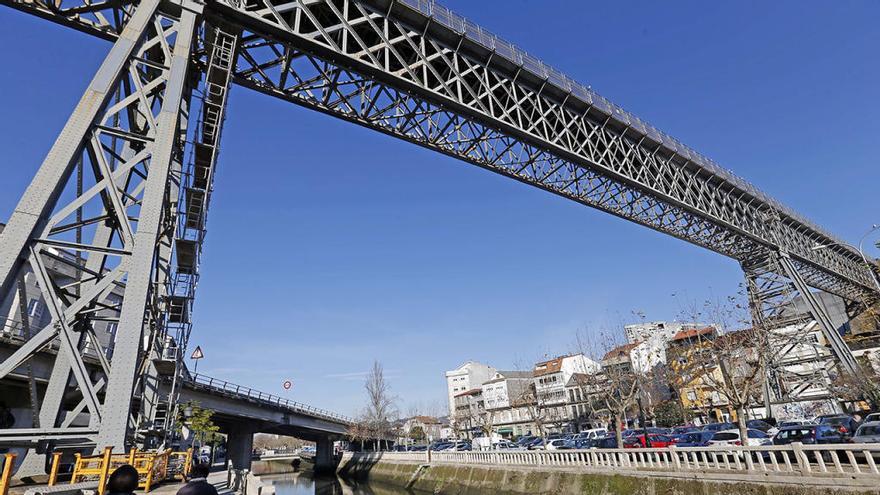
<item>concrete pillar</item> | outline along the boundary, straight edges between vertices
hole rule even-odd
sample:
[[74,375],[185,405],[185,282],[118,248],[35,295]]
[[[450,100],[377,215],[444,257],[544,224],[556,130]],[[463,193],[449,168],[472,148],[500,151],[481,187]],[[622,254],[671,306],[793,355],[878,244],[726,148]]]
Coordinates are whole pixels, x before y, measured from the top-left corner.
[[337,465],[333,450],[333,441],[328,435],[320,438],[316,441],[316,452],[314,469],[316,473],[331,473],[335,472]]
[[251,461],[253,446],[254,430],[246,427],[241,427],[229,432],[227,436],[227,457],[231,463],[232,468],[238,470],[251,468]]

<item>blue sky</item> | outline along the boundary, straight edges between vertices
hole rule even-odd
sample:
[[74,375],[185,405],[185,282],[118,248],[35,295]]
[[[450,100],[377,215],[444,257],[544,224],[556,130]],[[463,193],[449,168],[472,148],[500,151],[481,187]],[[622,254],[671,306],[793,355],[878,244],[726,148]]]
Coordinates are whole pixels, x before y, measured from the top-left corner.
[[[446,401],[443,371],[472,358],[505,368],[569,350],[577,329],[593,331],[633,319],[631,311],[643,311],[648,319],[675,319],[684,301],[734,292],[742,278],[737,263],[685,243],[380,134],[236,87],[231,94],[196,309],[193,340],[206,351],[199,371],[345,413],[355,413],[363,404],[362,378],[374,358],[382,361],[404,412],[408,404]],[[880,3],[871,1],[677,2],[456,1],[446,5],[524,48],[709,156],[852,243],[880,216],[877,206],[880,66],[873,49],[880,45]],[[5,69],[0,80],[0,168],[0,218],[7,218],[110,45],[3,7],[0,11],[0,37]],[[291,392],[280,389],[284,379],[295,381]]]

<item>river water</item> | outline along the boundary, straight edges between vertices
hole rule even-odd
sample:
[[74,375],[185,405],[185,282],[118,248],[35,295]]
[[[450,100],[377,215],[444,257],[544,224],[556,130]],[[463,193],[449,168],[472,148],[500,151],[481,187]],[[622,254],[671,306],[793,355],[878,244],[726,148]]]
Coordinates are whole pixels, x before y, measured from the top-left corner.
[[274,483],[277,495],[410,495],[423,493],[390,486],[371,483],[349,481],[333,476],[315,476],[310,470],[301,472],[278,475],[265,476],[261,477],[264,483]]

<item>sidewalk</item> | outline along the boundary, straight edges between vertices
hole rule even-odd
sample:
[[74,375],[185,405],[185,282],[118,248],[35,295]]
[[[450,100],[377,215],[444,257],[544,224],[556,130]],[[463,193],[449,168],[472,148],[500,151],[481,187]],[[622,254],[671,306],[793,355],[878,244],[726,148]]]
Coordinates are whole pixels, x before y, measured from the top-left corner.
[[[93,493],[96,486],[96,482],[79,483],[76,485],[71,485],[66,482],[62,482],[51,488],[44,484],[19,485],[10,487],[9,495],[25,495],[25,493],[32,490],[41,493],[61,493],[68,494],[79,488],[83,489],[83,493]],[[221,470],[210,473],[208,481],[217,488],[219,495],[234,495],[236,492],[230,489],[227,484],[227,470]],[[185,483],[165,481],[154,488],[149,493],[149,495],[174,495]],[[142,490],[136,490],[135,495],[143,494]]]
[[[208,481],[218,490],[219,495],[231,495],[236,493],[227,486],[227,470],[213,471],[208,477]],[[173,482],[164,482],[156,488],[150,491],[150,495],[175,495],[180,488],[185,484],[181,482],[171,483]],[[138,491],[137,490],[136,495],[142,492]]]

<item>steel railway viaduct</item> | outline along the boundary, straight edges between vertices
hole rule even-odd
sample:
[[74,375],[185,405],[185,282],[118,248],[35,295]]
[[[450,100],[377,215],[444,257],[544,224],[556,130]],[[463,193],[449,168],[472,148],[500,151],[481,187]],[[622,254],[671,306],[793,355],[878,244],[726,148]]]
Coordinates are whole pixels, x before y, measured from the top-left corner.
[[[814,291],[824,291],[843,298],[853,314],[879,298],[874,270],[856,251],[722,167],[507,42],[428,0],[2,0],[3,4],[111,42],[110,50],[14,211],[0,239],[0,295],[9,307],[23,300],[28,277],[36,281],[51,318],[47,325],[32,329],[22,308],[20,322],[28,339],[0,363],[0,380],[30,361],[48,345],[59,345],[33,428],[0,433],[40,444],[51,438],[60,444],[74,435],[60,420],[73,392],[90,418],[90,431],[76,440],[120,448],[154,442],[172,429],[171,411],[182,395],[181,387],[162,388],[163,382],[181,384],[183,351],[186,347],[227,96],[233,83],[385,133],[720,253],[739,262],[745,274],[754,326],[765,329],[801,318],[785,310],[796,297],[820,325],[830,350],[829,373],[862,373]],[[111,357],[94,336],[94,324],[110,321],[118,325]],[[770,376],[767,394],[794,401],[799,387],[785,386]],[[77,274],[71,281],[54,279],[48,265],[67,263]],[[84,351],[98,346],[99,377],[88,370]],[[123,298],[108,297],[124,286]],[[144,425],[161,424],[157,431],[144,430]],[[169,359],[177,366],[159,366]]]

